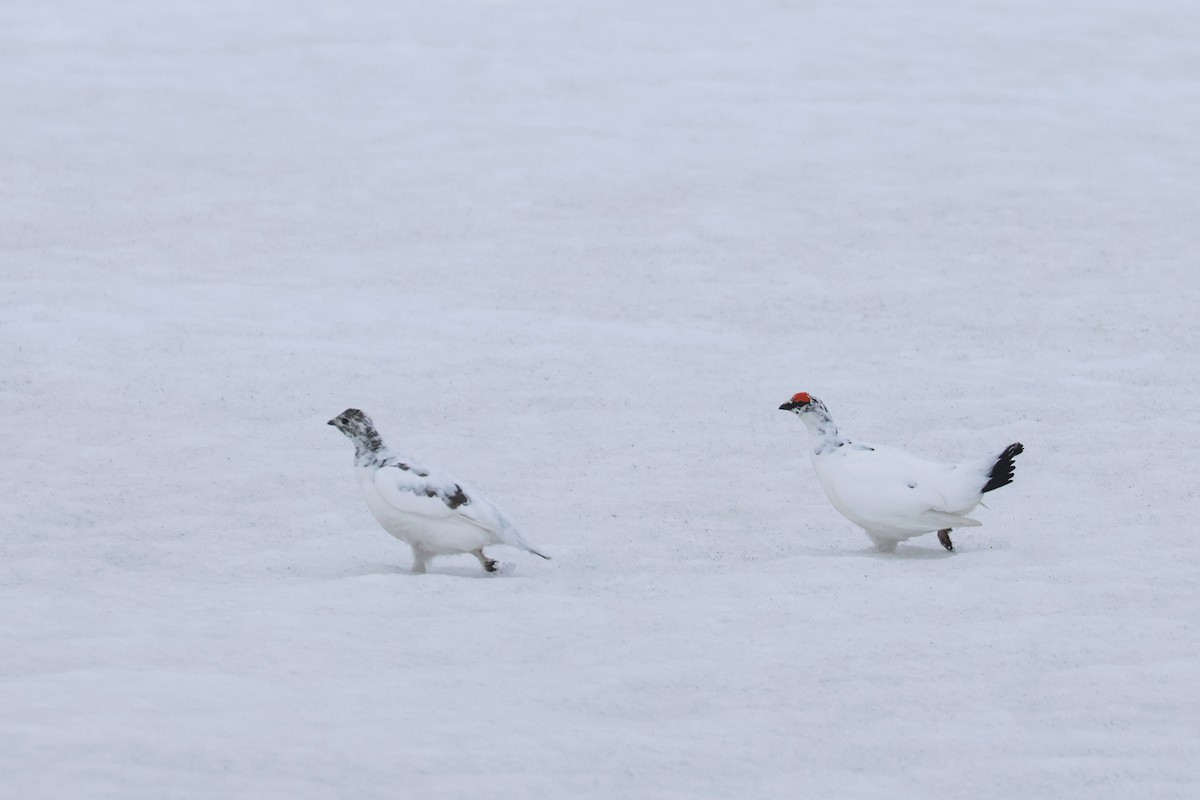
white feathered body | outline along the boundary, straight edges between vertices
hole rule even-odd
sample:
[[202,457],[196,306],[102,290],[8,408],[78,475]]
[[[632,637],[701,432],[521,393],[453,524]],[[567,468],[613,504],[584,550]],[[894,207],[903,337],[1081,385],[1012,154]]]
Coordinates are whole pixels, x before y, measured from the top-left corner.
[[431,555],[469,553],[488,545],[506,544],[525,550],[532,550],[514,527],[493,503],[479,493],[437,471],[412,465],[394,456],[382,458],[382,464],[357,465],[355,471],[358,482],[369,510],[382,527],[394,537]]
[[859,443],[846,443],[824,452],[813,452],[812,461],[817,478],[832,505],[846,518],[863,528],[876,543],[883,546],[942,529],[980,526],[980,522],[966,516],[982,501],[982,489],[988,480],[988,472],[996,461],[996,456],[960,464],[942,464],[921,459],[897,448]]

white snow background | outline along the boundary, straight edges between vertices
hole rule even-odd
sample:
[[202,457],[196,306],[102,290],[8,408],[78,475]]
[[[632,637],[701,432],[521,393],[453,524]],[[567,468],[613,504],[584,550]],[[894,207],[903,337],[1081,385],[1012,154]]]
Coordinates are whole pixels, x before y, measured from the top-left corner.
[[[1200,790],[1199,539],[1200,8],[1193,2],[783,2],[316,2],[13,0],[0,7],[0,498],[0,795],[13,798],[1130,798],[1194,798]],[[949,555],[928,535],[885,557],[825,502],[807,458],[803,425],[776,407],[800,389],[822,397],[846,433],[944,460],[968,459],[1022,440],[1015,483],[993,494]],[[409,575],[410,551],[376,526],[356,490],[350,444],[324,421],[349,405],[368,410],[391,445],[482,487],[553,561],[496,547],[510,574],[485,578],[470,556],[438,559],[427,576]]]

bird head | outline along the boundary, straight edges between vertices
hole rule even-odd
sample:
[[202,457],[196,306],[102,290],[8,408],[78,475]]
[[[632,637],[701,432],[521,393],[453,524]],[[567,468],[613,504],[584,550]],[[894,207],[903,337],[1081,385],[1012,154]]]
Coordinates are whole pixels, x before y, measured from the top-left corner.
[[326,423],[334,426],[350,439],[368,439],[376,432],[372,420],[363,412],[357,409],[349,408]]
[[819,399],[812,396],[806,392],[800,392],[792,396],[791,400],[779,406],[780,410],[790,411],[798,415],[803,415],[810,412],[821,412],[827,414],[827,410],[824,404]]

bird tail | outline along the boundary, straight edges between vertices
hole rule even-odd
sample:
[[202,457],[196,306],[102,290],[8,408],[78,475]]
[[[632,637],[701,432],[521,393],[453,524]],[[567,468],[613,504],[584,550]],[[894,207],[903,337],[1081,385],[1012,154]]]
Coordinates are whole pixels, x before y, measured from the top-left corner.
[[525,550],[530,553],[538,556],[546,560],[551,560],[551,557],[542,553],[535,549],[526,545]]
[[1009,484],[1013,481],[1015,470],[1014,458],[1025,450],[1020,442],[1008,446],[998,457],[987,474],[988,480],[982,488],[982,493],[986,493]]
[[537,550],[528,543],[517,529],[506,521],[506,524],[502,536],[507,543],[527,552],[538,556],[546,560],[551,560],[551,557]]

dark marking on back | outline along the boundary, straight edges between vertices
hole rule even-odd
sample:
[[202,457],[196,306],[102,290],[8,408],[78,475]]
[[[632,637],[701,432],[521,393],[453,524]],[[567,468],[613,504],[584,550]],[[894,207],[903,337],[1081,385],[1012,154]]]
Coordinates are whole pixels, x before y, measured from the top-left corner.
[[411,471],[416,475],[423,478],[429,476],[429,472],[422,468],[411,465],[393,457],[389,457],[381,465],[395,467],[404,471]]
[[454,488],[455,490],[453,494],[443,498],[448,507],[453,510],[462,505],[468,504],[470,500],[459,485],[455,483]]

